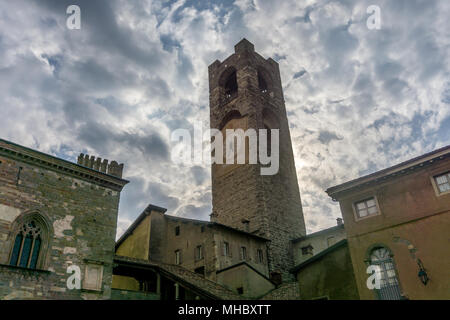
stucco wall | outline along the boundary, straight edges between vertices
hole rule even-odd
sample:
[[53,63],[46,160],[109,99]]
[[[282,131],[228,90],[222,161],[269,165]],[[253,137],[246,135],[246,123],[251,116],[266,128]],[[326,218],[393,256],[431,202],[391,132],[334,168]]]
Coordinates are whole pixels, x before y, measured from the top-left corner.
[[[408,299],[450,299],[450,257],[449,253],[450,235],[450,194],[437,195],[432,182],[433,176],[444,173],[450,170],[450,160],[445,159],[441,161],[435,161],[409,174],[399,176],[368,187],[361,187],[339,198],[348,238],[351,255],[360,295],[364,299],[376,299],[375,293],[367,288],[366,281],[368,276],[366,272],[368,256],[371,248],[378,245],[386,246],[392,253],[400,282],[401,291]],[[353,203],[369,196],[375,196],[378,202],[380,214],[357,221],[354,216]],[[431,279],[426,286],[421,283],[417,275],[419,270],[417,259],[421,259]]]
[[116,252],[117,255],[132,257],[147,260],[149,255],[150,229],[150,216],[146,216],[141,222],[125,240],[121,244],[117,249]]
[[[330,246],[346,238],[345,230],[343,225],[323,230],[306,236],[305,240],[298,241],[293,243],[293,251],[295,266],[306,260],[326,249]],[[302,255],[302,247],[306,247],[306,246],[310,245],[314,248],[312,254]],[[333,237],[332,242],[328,241],[329,237]]]
[[300,296],[302,300],[325,298],[332,300],[355,300],[359,298],[358,291],[351,262],[350,253],[347,245],[343,245],[332,251],[315,261],[307,265],[297,273],[297,279],[299,284]]

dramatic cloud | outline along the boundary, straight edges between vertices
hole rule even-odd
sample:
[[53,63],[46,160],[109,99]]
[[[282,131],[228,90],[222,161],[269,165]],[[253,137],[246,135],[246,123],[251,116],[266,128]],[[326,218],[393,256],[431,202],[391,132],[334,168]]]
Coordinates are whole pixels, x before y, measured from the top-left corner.
[[[326,188],[397,163],[448,144],[450,139],[450,41],[448,17],[450,6],[448,1],[379,0],[375,1],[327,0],[289,1],[253,0],[217,1],[102,1],[96,0],[74,1],[51,0],[33,1],[16,0],[0,3],[0,137],[73,161],[82,152],[125,163],[124,177],[132,182],[124,188],[121,199],[118,229],[119,236],[149,203],[168,208],[168,214],[207,220],[211,211],[211,191],[210,170],[207,165],[177,165],[171,161],[170,133],[179,128],[191,129],[196,120],[209,127],[209,108],[207,66],[217,59],[222,60],[232,53],[234,45],[244,37],[254,43],[256,50],[264,56],[274,58],[280,66],[306,223],[309,232],[332,226],[340,214],[338,206],[323,192]],[[66,8],[73,3],[81,7],[81,30],[68,30]],[[378,5],[381,11],[381,29],[369,30],[366,24],[368,5]]]

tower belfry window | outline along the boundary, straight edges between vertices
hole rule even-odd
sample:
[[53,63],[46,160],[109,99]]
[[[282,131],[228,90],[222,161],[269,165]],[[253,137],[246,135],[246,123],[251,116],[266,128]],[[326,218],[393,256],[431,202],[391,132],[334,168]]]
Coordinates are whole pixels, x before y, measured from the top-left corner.
[[258,84],[259,88],[262,93],[266,93],[268,90],[267,84],[266,82],[259,72],[258,73]]
[[231,98],[237,94],[238,87],[237,84],[236,71],[233,71],[228,78],[225,84],[225,97],[229,99],[230,98]]

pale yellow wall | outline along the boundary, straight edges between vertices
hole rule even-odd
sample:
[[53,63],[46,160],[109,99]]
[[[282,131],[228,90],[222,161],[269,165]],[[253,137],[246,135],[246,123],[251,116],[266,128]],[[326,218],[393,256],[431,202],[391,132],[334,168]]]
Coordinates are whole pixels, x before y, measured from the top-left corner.
[[116,250],[116,255],[118,255],[136,258],[148,260],[149,247],[150,235],[150,216],[146,216],[137,227],[133,230],[132,234],[127,237]]
[[112,288],[115,289],[130,290],[139,291],[139,283],[135,278],[124,276],[117,275],[113,275],[112,280]]

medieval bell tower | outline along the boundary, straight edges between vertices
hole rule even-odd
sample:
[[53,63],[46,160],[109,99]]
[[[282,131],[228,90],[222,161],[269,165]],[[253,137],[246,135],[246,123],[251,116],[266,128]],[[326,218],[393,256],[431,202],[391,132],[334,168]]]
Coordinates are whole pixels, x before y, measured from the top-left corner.
[[271,58],[265,59],[255,51],[252,43],[243,38],[235,47],[235,52],[222,62],[217,60],[209,66],[210,118],[211,128],[222,130],[224,136],[227,129],[263,129],[279,129],[279,171],[273,175],[261,175],[261,164],[212,164],[212,190],[213,212],[210,220],[265,237],[270,240],[267,253],[270,272],[279,272],[283,274],[283,279],[292,278],[288,271],[293,265],[293,260],[290,240],[305,235],[305,227],[289,129],[283,95],[278,64]]

